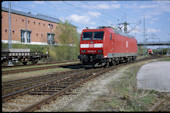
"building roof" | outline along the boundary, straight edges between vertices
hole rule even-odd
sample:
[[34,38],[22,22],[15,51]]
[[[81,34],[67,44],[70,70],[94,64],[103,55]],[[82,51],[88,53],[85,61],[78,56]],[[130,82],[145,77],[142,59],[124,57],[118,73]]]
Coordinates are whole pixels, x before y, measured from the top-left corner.
[[[29,17],[43,20],[55,23],[58,23],[62,20],[56,19],[58,18],[50,17],[45,15],[39,14],[35,15],[31,14],[31,12],[26,13],[24,12],[19,11],[11,9],[11,13],[25,16]],[[2,7],[1,10],[7,12],[9,11],[9,9],[4,7]],[[74,25],[73,24],[73,26],[74,26]]]

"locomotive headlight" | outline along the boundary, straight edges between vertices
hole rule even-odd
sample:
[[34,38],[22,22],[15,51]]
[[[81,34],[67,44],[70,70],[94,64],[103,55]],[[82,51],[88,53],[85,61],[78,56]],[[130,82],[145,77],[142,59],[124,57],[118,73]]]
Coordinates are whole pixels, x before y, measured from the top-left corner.
[[86,53],[86,50],[81,50],[81,53]]
[[102,50],[98,50],[98,53],[102,53]]

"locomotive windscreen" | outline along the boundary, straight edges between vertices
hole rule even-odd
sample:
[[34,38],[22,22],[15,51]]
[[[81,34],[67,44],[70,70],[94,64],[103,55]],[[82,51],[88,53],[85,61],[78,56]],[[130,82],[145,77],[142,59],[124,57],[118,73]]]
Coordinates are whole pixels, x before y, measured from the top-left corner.
[[83,32],[82,40],[92,40],[92,36],[93,36],[93,40],[103,40],[104,31],[103,33],[103,31],[101,32]]
[[93,40],[103,40],[103,38],[104,32],[94,32],[94,35]]
[[92,38],[92,36],[93,32],[83,32],[82,40],[91,40]]

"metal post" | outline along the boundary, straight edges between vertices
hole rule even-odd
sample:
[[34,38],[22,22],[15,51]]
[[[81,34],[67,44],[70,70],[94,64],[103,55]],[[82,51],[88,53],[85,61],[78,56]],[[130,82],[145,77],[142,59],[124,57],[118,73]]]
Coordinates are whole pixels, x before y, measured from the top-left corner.
[[144,17],[144,32],[143,30],[144,34],[143,37],[145,42],[145,15]]
[[27,43],[27,15],[26,18],[26,36],[25,43]]
[[[145,30],[145,15],[144,18],[144,27],[143,25],[144,29],[144,32],[143,30],[144,35],[143,33],[144,43],[144,48],[145,46],[145,40],[146,42],[145,35],[146,37]],[[147,54],[147,49],[146,52]]]
[[52,44],[52,24],[50,24],[50,34],[51,32],[50,36],[50,40],[51,42],[50,43]]
[[11,2],[9,0],[9,29],[8,42],[8,47],[9,49],[12,48],[12,44],[11,31]]
[[[8,42],[8,48],[9,52],[7,53],[9,54],[11,47],[12,49],[12,44],[11,31],[11,2],[9,0],[9,13],[8,11],[9,15],[9,29]],[[8,59],[8,66],[13,66],[11,59]]]

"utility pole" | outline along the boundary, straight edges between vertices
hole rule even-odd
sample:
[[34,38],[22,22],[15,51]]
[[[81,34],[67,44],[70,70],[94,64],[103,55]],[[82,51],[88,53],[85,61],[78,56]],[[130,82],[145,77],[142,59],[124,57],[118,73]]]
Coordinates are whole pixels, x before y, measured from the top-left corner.
[[146,30],[145,27],[145,17],[144,15],[144,22],[143,20],[144,24],[143,28],[144,27],[143,32],[144,44],[146,40],[145,39],[146,34],[145,31]]
[[[11,31],[11,2],[9,0],[9,13],[8,11],[9,15],[9,29],[8,42],[8,51],[10,52],[11,47],[12,49],[12,44]],[[8,59],[8,66],[13,66],[11,59]]]
[[[127,25],[131,24],[129,23],[127,23],[126,20],[126,15],[125,12],[123,16],[121,16],[121,20],[125,22],[117,24],[119,25],[123,25],[124,27],[124,33],[128,33],[127,30]],[[122,32],[121,28],[123,27],[118,27]]]
[[25,43],[27,43],[27,14],[26,17],[26,36]]
[[11,31],[11,2],[9,0],[9,13],[8,11],[9,15],[9,28],[8,41],[8,47],[9,49],[12,48],[12,44]]
[[[144,47],[145,47],[145,43],[146,39],[145,38],[146,34],[145,29],[146,31],[145,26],[145,15],[144,17],[143,24],[144,22],[143,27],[144,27],[143,32],[144,43]],[[147,50],[146,48],[146,52],[147,54]]]
[[131,24],[129,23],[128,23],[125,21],[124,23],[120,23],[117,25],[123,25],[124,27],[124,32],[127,33],[127,25]]

